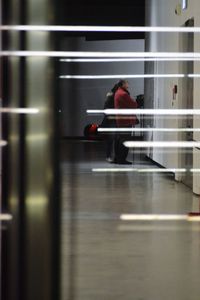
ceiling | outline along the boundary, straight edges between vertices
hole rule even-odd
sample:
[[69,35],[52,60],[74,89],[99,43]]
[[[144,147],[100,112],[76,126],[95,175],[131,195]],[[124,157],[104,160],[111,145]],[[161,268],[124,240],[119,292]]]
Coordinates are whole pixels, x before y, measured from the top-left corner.
[[[58,10],[58,24],[67,25],[84,25],[117,26],[144,26],[145,22],[145,0],[98,0],[59,0],[57,8]],[[127,38],[134,39],[138,39],[144,38],[144,33],[94,33],[80,33],[88,39],[123,39]]]

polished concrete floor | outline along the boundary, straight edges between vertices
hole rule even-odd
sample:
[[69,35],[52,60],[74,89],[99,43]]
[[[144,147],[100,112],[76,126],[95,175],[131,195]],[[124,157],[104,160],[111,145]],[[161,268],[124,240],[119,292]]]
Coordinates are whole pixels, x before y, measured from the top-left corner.
[[[62,177],[62,300],[200,300],[200,223],[183,220],[166,221],[155,220],[151,221],[145,220],[123,221],[119,218],[123,214],[171,214],[186,215],[191,211],[198,211],[199,205],[199,197],[195,196],[190,189],[181,183],[175,182],[172,174],[142,173],[125,171],[121,172],[97,172],[103,168],[128,167],[109,164],[105,161],[102,142],[71,142],[64,140],[61,147],[62,151],[62,161],[61,165]],[[141,168],[156,167],[152,162],[146,159],[144,155],[135,155],[132,168]],[[96,172],[91,171],[95,168]]]

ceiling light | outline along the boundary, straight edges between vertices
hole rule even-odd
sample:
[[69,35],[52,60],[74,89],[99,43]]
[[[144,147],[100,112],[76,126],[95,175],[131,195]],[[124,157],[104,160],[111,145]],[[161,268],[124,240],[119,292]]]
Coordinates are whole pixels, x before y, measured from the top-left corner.
[[[191,58],[160,58],[156,57],[158,58],[98,58],[90,58],[86,59],[82,58],[78,59],[74,58],[65,58],[58,60],[61,62],[99,62],[137,62],[154,61],[192,61],[195,59]],[[196,58],[195,60],[200,60],[200,58]]]
[[0,147],[6,146],[7,144],[7,142],[3,140],[0,140]]
[[114,115],[118,114],[119,115],[134,115],[132,114],[141,115],[200,115],[200,109],[112,109],[96,110],[92,110],[88,109],[87,112],[89,114],[99,114]]
[[130,128],[110,128],[100,127],[96,130],[99,132],[200,132],[200,128],[134,128],[136,127]]
[[[9,31],[7,30],[18,31],[51,31],[78,32],[82,31],[91,32],[200,32],[200,27],[177,27],[161,26],[163,27],[157,26],[93,26],[75,25],[77,26],[71,25],[70,26],[48,25],[0,25],[0,30],[4,30]],[[185,7],[186,3],[185,5],[186,0],[181,0],[185,2],[181,6]]]
[[12,218],[12,215],[8,214],[0,214],[0,221],[7,221],[12,220],[13,216]]
[[79,58],[77,57],[84,58],[137,58],[166,58],[164,59],[173,58],[175,59],[180,58],[189,59],[191,60],[200,59],[200,53],[198,52],[101,52],[67,51],[0,51],[0,55],[3,56],[17,56],[26,57],[31,56],[38,57],[42,56],[47,57],[70,57]]
[[194,217],[186,215],[170,214],[122,214],[119,218],[123,221],[192,221],[196,222],[195,221],[199,222],[200,221],[200,217]]
[[27,114],[35,114],[39,113],[39,109],[35,108],[13,108],[1,107],[0,109],[0,113],[12,113]]
[[182,78],[186,76],[183,74],[141,74],[135,75],[125,74],[120,75],[120,74],[118,75],[60,75],[59,78],[62,79],[117,79],[124,78],[128,79],[133,78],[137,79],[138,78]]
[[141,148],[149,147],[164,148],[168,147],[171,148],[187,148],[200,147],[200,142],[195,142],[185,141],[179,142],[175,141],[171,141],[165,142],[167,141],[162,142],[152,141],[141,142],[135,141],[126,141],[123,143],[126,147],[131,148],[136,148],[134,147]]

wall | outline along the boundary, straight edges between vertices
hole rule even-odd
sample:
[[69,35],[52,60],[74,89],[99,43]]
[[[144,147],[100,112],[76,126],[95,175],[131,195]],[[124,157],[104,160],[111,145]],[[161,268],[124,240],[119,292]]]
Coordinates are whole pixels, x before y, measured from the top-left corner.
[[[188,1],[188,8],[179,15],[175,14],[176,5],[182,1],[167,0],[169,1],[161,0],[150,0],[146,5],[146,26],[182,26],[189,18],[194,18],[194,27],[200,27],[200,10],[199,1],[197,0]],[[154,81],[152,107],[157,108],[166,108],[170,109],[181,108],[181,96],[178,94],[174,102],[172,98],[172,86],[179,83],[178,79],[158,79]],[[150,42],[148,42],[147,51],[172,52],[179,52],[179,44],[180,38],[178,33],[154,33],[149,36]],[[166,167],[172,167],[176,168],[180,167],[179,156],[178,150],[177,152],[168,154],[160,151],[159,152],[155,150],[152,155],[152,158],[158,163]],[[154,66],[154,73],[179,73],[179,66],[178,62],[157,62]],[[155,121],[154,126],[159,127],[178,127],[178,120],[175,119],[171,120],[162,120]],[[199,108],[200,104],[200,92],[198,87],[199,83],[199,79],[194,79],[194,108]],[[153,140],[179,140],[178,134],[155,134],[153,136]],[[193,183],[193,191],[198,194],[200,193],[199,176],[195,173]],[[194,34],[194,52],[200,52],[200,41],[199,34]],[[198,149],[194,149],[193,166],[195,168],[199,168]],[[199,73],[200,69],[199,62],[194,62],[194,73]],[[194,127],[200,127],[200,119],[194,116]],[[194,133],[193,139],[199,141],[200,137],[199,133]],[[145,91],[145,95],[152,92],[152,88],[148,87]]]
[[[101,123],[103,116],[89,116],[85,113],[87,109],[103,109],[105,98],[107,93],[119,79],[89,79],[84,80],[60,79],[61,103],[60,113],[61,131],[62,136],[83,136],[83,130],[85,126],[90,123]],[[97,63],[99,62],[88,63],[60,62],[60,75],[93,75],[144,74],[144,62],[109,62]],[[83,38],[72,37],[64,39],[61,43],[61,50],[64,51],[138,51],[144,51],[144,40],[123,40],[101,41],[87,41]],[[144,93],[144,79],[129,79],[131,96],[135,96]],[[74,114],[79,115],[79,120],[78,124],[74,124]]]

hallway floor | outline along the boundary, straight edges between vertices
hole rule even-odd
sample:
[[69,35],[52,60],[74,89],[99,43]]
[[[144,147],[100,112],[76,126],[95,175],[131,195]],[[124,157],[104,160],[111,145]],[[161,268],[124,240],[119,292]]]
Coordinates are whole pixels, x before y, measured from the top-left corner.
[[[172,174],[143,173],[124,171],[126,172],[100,172],[102,168],[127,168],[127,166],[112,165],[105,162],[102,142],[74,142],[63,140],[61,145],[62,151],[61,171],[62,175],[62,300],[69,300],[200,300],[200,223],[183,220],[134,220],[130,221],[120,220],[123,214],[164,215],[162,214],[186,215],[191,211],[198,211],[199,205],[199,197],[195,196],[189,188],[180,183],[175,182]],[[133,168],[140,168],[157,167],[141,155],[134,158]]]

